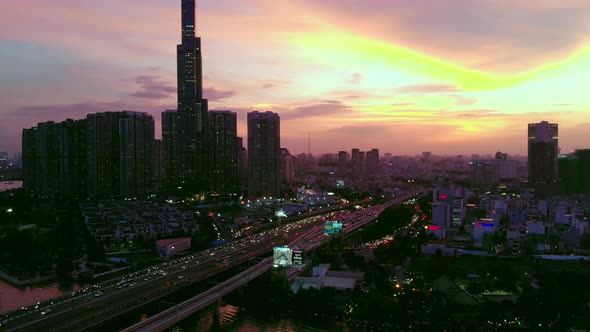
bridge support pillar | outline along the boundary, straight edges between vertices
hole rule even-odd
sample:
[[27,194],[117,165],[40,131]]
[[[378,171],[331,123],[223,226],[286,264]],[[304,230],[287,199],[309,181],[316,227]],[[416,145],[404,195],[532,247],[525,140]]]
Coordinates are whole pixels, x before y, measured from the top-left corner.
[[213,314],[214,321],[218,321],[219,317],[219,310],[222,303],[222,298],[220,298],[216,301],[215,306],[215,308]]
[[219,311],[221,304],[221,298],[219,298],[216,302],[214,307],[212,321],[214,327],[216,328],[220,328],[220,309]]

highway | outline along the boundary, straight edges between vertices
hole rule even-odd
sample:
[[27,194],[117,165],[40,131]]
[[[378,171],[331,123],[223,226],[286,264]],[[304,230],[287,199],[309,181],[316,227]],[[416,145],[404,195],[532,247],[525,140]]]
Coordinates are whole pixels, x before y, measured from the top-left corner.
[[323,221],[339,219],[348,220],[345,224],[347,233],[374,219],[388,206],[408,198],[404,197],[390,202],[354,212],[355,218],[349,218],[347,211],[334,211],[324,215],[310,217],[287,224],[279,228],[263,232],[188,256],[176,259],[115,279],[107,281],[57,299],[13,312],[9,320],[1,322],[5,331],[75,331],[88,329],[179,290],[183,287],[205,279],[256,257],[270,252],[274,246],[284,245],[292,243],[308,250],[324,243],[328,240],[323,234]]
[[[163,331],[171,327],[178,322],[185,319],[217,301],[227,294],[242,286],[271,269],[272,265],[272,257],[270,257],[251,268],[204,292],[188,300],[123,330],[123,332],[138,332]],[[347,221],[347,225],[340,236],[351,233],[366,224],[374,220],[388,207],[406,200],[412,196],[402,197],[384,204],[357,211],[346,216]],[[301,248],[305,251],[310,251],[330,241],[332,237],[327,237],[324,233],[324,228],[317,225],[312,225],[302,234],[291,241],[287,246]]]
[[252,258],[271,251],[274,246],[287,244],[292,238],[296,238],[299,232],[315,225],[320,225],[325,219],[337,216],[337,212],[332,212],[324,216],[311,217],[290,223],[276,229],[269,230],[192,255],[173,260],[127,275],[123,278],[113,279],[77,292],[11,313],[10,318],[2,322],[2,330],[37,331],[44,330],[65,331],[86,329],[103,321],[109,320],[130,310],[140,307],[146,303],[170,294],[187,285],[200,281],[220,272],[231,268]]

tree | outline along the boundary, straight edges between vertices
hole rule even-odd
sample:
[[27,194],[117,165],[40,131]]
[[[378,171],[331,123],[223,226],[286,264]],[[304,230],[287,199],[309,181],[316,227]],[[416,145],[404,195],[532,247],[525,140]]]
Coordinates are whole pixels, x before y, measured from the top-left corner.
[[590,251],[590,232],[586,232],[581,236],[580,241],[580,245],[581,249],[588,251]]

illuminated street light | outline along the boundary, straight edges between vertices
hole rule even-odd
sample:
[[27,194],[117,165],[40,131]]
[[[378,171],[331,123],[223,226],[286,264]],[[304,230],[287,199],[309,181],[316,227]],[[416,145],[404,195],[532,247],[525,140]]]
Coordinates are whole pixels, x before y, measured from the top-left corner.
[[8,208],[6,211],[8,214],[8,222],[11,223],[11,217],[13,210],[12,208]]

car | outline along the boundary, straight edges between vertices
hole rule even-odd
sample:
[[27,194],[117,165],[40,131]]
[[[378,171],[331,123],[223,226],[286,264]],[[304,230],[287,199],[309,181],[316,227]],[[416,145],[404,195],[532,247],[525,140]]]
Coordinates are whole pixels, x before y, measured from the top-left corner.
[[41,311],[41,315],[46,315],[50,313],[51,313],[51,309],[45,309]]
[[183,279],[184,277],[185,276],[182,275],[178,276],[178,279]]
[[99,291],[98,291],[95,293],[95,297],[99,297],[103,295],[103,292]]

